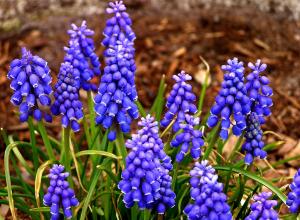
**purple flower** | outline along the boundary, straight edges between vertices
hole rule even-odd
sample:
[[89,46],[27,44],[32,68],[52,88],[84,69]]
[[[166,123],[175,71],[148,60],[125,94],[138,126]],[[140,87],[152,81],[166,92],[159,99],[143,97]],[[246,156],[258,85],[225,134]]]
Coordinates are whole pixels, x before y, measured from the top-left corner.
[[251,205],[251,211],[249,215],[244,219],[246,220],[278,220],[278,213],[272,208],[277,205],[277,201],[275,200],[269,200],[272,194],[271,192],[263,192],[258,195],[254,196],[254,201],[256,201],[252,204]]
[[51,110],[54,115],[62,114],[62,123],[63,127],[71,126],[74,132],[79,131],[80,127],[78,121],[83,117],[82,104],[79,99],[80,79],[80,74],[77,68],[73,68],[72,64],[68,62],[63,62],[60,68],[60,71],[58,75],[58,80],[55,86],[55,91],[54,93],[55,101],[51,107]]
[[128,209],[133,206],[136,201],[140,209],[155,209],[159,214],[163,214],[167,208],[173,207],[175,204],[175,193],[172,191],[171,186],[172,177],[168,174],[172,167],[170,156],[167,156],[163,149],[163,143],[159,136],[158,123],[149,115],[137,124],[143,128],[130,139],[126,142],[126,146],[131,149],[131,151],[126,158],[126,167],[122,173],[122,179],[119,183],[118,186],[124,195],[123,201]]
[[83,21],[80,27],[78,27],[74,24],[71,25],[72,29],[67,32],[70,36],[69,47],[65,47],[66,54],[64,60],[64,61],[72,64],[74,68],[78,70],[80,74],[80,86],[85,90],[97,90],[96,86],[89,82],[95,75],[100,75],[100,63],[98,57],[95,53],[95,49],[94,42],[92,37],[94,33],[93,31],[87,28],[86,21]]
[[296,213],[299,211],[300,201],[300,168],[296,173],[294,177],[293,181],[290,185],[291,192],[289,192],[288,197],[286,203],[288,207],[289,205],[290,212],[295,213]]
[[266,157],[267,155],[266,151],[263,150],[264,145],[265,147],[263,140],[262,142],[263,132],[261,129],[260,121],[258,116],[257,116],[255,112],[251,112],[247,117],[246,122],[247,127],[246,127],[244,136],[246,140],[245,139],[245,143],[242,146],[242,151],[247,153],[246,154],[245,159],[245,163],[248,165],[252,163],[254,158],[255,157],[259,157],[262,159]]
[[209,165],[207,160],[205,160],[200,163],[196,161],[194,168],[190,172],[191,177],[190,181],[191,189],[190,193],[191,199],[195,201],[189,204],[185,207],[184,212],[190,220],[207,219],[212,220],[216,220],[220,219],[225,220],[231,220],[232,216],[229,205],[227,203],[227,198],[223,191],[223,184],[218,182],[218,177],[215,173],[215,169],[210,165]]
[[[106,66],[99,86],[98,93],[94,98],[95,106],[95,112],[97,113],[96,122],[98,124],[102,124],[103,128],[109,129],[115,125],[119,125],[121,131],[126,133],[130,131],[130,126],[132,119],[137,119],[139,115],[137,105],[136,107],[135,101],[137,98],[137,93],[135,87],[134,78],[135,66],[133,58],[133,53],[134,49],[132,43],[125,39],[124,41],[118,41],[114,47],[110,48],[105,51],[105,58]],[[108,137],[111,141],[115,139],[115,132],[113,128]]]
[[180,126],[181,122],[185,121],[185,114],[195,114],[197,110],[196,106],[192,103],[196,100],[196,97],[192,91],[192,86],[188,84],[187,85],[187,81],[192,79],[190,75],[186,74],[183,70],[178,75],[174,75],[173,78],[176,82],[173,86],[168,98],[167,97],[167,102],[166,106],[168,110],[165,115],[161,122],[161,126],[166,127],[171,123],[175,116],[177,116],[176,120],[173,126],[173,131],[176,132],[180,129]]
[[220,137],[225,141],[228,137],[228,130],[231,124],[232,123],[230,119],[231,115],[233,115],[234,123],[232,128],[233,134],[239,136],[246,127],[246,116],[250,111],[250,101],[247,95],[247,91],[244,82],[244,69],[243,62],[239,62],[237,58],[232,59],[227,61],[228,65],[223,65],[222,68],[225,72],[221,90],[215,100],[215,103],[211,109],[211,113],[208,119],[207,124],[209,127],[213,127],[217,125],[218,122],[221,118],[221,126]]
[[50,180],[50,185],[48,188],[47,192],[44,196],[43,201],[44,205],[50,207],[51,219],[52,220],[59,220],[60,216],[59,209],[62,208],[66,219],[70,219],[72,216],[72,212],[71,207],[73,206],[74,207],[79,205],[79,203],[75,196],[74,190],[69,187],[69,183],[65,180],[69,176],[69,172],[63,172],[64,170],[64,166],[56,164],[55,163],[51,169],[50,168],[50,173],[48,176]]
[[9,71],[7,77],[12,80],[10,86],[14,93],[11,98],[11,101],[14,105],[19,106],[20,116],[20,121],[22,122],[27,121],[29,116],[33,116],[37,121],[41,121],[43,117],[46,121],[51,122],[52,118],[50,114],[41,109],[40,106],[51,106],[51,100],[49,96],[52,92],[51,81],[52,83],[52,78],[50,74],[50,70],[45,60],[37,56],[33,56],[26,48],[22,48],[22,55],[21,59],[15,59],[11,62]]
[[270,108],[273,104],[271,96],[273,95],[273,91],[272,90],[269,86],[270,81],[269,80],[266,76],[262,76],[260,75],[267,67],[268,66],[260,61],[262,60],[257,60],[255,64],[251,63],[248,64],[248,67],[253,71],[246,77],[247,81],[245,85],[248,95],[250,99],[251,107],[251,112],[255,112],[259,118],[260,124],[264,124],[265,122],[265,117],[271,115],[271,111]]
[[201,131],[193,128],[198,125],[200,120],[198,117],[196,118],[187,114],[185,116],[185,122],[182,122],[179,126],[181,130],[182,128],[182,133],[177,134],[175,138],[171,141],[171,146],[173,147],[177,147],[181,146],[179,152],[176,156],[176,160],[177,162],[181,162],[184,158],[190,148],[190,150],[191,155],[194,159],[198,159],[201,155],[201,148],[204,144],[204,142],[202,138],[203,135]]

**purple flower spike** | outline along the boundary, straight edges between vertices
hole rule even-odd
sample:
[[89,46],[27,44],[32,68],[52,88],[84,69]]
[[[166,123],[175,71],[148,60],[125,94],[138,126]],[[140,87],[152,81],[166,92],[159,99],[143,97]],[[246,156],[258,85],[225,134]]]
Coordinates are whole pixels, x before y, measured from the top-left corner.
[[[95,105],[95,112],[97,113],[96,122],[98,124],[102,124],[103,127],[107,129],[113,127],[113,125],[119,125],[121,131],[125,133],[129,132],[132,119],[137,119],[139,115],[137,107],[135,103],[137,96],[134,79],[135,65],[133,57],[134,49],[131,43],[127,40],[123,41],[118,41],[114,48],[110,48],[105,51],[106,65],[99,87],[98,92],[94,99]],[[109,134],[109,140],[111,141],[115,139],[115,135]],[[110,133],[116,133],[113,129]]]
[[231,220],[232,216],[229,205],[227,203],[227,198],[223,191],[223,184],[218,182],[218,177],[215,173],[215,169],[210,165],[209,165],[207,160],[205,160],[200,163],[196,161],[194,168],[190,172],[191,177],[190,181],[191,189],[190,194],[191,198],[195,202],[189,204],[185,207],[184,212],[187,216],[189,220],[207,219],[214,220],[222,219],[223,220]]
[[51,106],[51,100],[49,96],[52,92],[51,81],[52,83],[52,78],[50,74],[50,70],[48,66],[46,61],[41,58],[37,56],[32,55],[29,50],[26,50],[26,48],[22,48],[22,55],[21,59],[15,59],[11,62],[9,71],[7,77],[12,80],[10,86],[14,93],[11,98],[11,101],[14,105],[19,106],[20,116],[20,121],[22,122],[27,121],[28,117],[32,115],[35,120],[40,121],[44,118],[48,122],[52,122],[52,117],[50,115],[40,108],[40,106]]
[[295,213],[299,212],[300,202],[300,168],[296,173],[294,177],[293,181],[290,185],[291,192],[289,192],[288,197],[286,203],[289,208],[291,213]]
[[273,104],[271,96],[273,95],[273,92],[271,87],[269,87],[270,80],[265,76],[261,76],[260,74],[267,68],[267,65],[261,62],[261,60],[257,60],[256,64],[250,63],[249,62],[248,67],[253,71],[245,78],[247,79],[247,83],[245,85],[251,104],[251,111],[256,113],[257,114],[259,118],[260,124],[264,124],[265,122],[265,117],[271,115],[271,111],[270,108]]
[[275,200],[269,200],[272,194],[271,192],[263,192],[258,195],[254,196],[254,201],[255,201],[251,206],[251,211],[249,215],[244,219],[247,220],[279,220],[278,213],[272,208],[277,205],[277,201]]
[[168,110],[165,115],[161,122],[161,126],[163,127],[167,127],[171,122],[174,118],[176,116],[178,117],[177,118],[173,126],[173,131],[176,132],[180,129],[180,124],[185,121],[185,115],[188,114],[195,114],[197,110],[196,106],[192,103],[197,99],[195,95],[192,91],[192,86],[186,82],[192,79],[191,75],[186,74],[183,70],[178,75],[174,75],[173,78],[176,82],[173,87],[167,99],[167,102],[166,106]]
[[72,212],[71,207],[74,207],[79,205],[79,203],[75,196],[74,190],[69,187],[69,184],[66,179],[69,175],[69,173],[67,172],[63,172],[64,170],[64,166],[56,164],[55,163],[51,169],[50,168],[50,173],[48,176],[50,180],[50,185],[48,188],[47,192],[44,196],[43,201],[44,205],[50,207],[51,220],[59,220],[60,216],[59,209],[62,208],[66,219],[70,219],[72,216]]
[[246,122],[247,126],[245,130],[245,134],[244,135],[246,139],[244,144],[242,146],[242,151],[246,153],[245,159],[245,164],[250,165],[253,161],[254,157],[259,157],[262,159],[266,158],[267,154],[263,149],[264,145],[265,147],[263,140],[262,142],[263,132],[261,129],[260,121],[258,116],[257,116],[255,112],[250,112],[252,113],[247,116]]
[[51,107],[51,110],[54,115],[62,114],[62,127],[66,127],[70,126],[74,132],[81,130],[78,121],[83,117],[82,104],[79,99],[80,79],[80,74],[78,70],[72,66],[70,62],[66,62],[61,65],[59,74],[58,75],[58,80],[55,86],[55,91],[54,93],[55,101]]
[[169,174],[169,171],[172,170],[172,165],[170,157],[163,151],[163,143],[159,136],[158,130],[159,132],[158,123],[149,115],[139,122],[138,125],[143,127],[134,135],[126,143],[127,148],[131,148],[131,151],[126,158],[126,167],[122,173],[122,179],[119,183],[118,186],[124,195],[123,201],[127,208],[131,208],[134,204],[136,202],[141,210],[146,208],[149,209],[155,209],[159,214],[163,214],[169,208],[173,207],[175,204],[175,193],[171,190],[172,178]]
[[97,89],[95,85],[89,82],[96,74],[96,76],[100,75],[100,67],[101,65],[99,61],[98,57],[95,52],[95,48],[94,43],[92,36],[94,35],[94,31],[87,28],[86,21],[83,21],[80,27],[78,27],[74,24],[71,25],[72,29],[69,30],[68,33],[70,36],[69,47],[65,47],[66,54],[64,60],[66,62],[70,62],[74,68],[78,70],[80,74],[80,87],[87,91],[92,90],[96,91]]
[[218,122],[221,118],[221,126],[220,137],[225,141],[228,137],[228,129],[230,128],[231,122],[230,118],[233,114],[234,123],[232,128],[233,134],[239,136],[246,127],[246,116],[250,111],[250,101],[247,95],[247,91],[244,82],[244,69],[243,62],[238,61],[237,57],[227,61],[228,64],[221,67],[224,72],[225,70],[224,79],[221,90],[215,100],[215,103],[211,109],[211,113],[208,119],[207,124],[209,127],[213,127],[217,125]]
[[198,117],[196,118],[187,114],[185,116],[185,122],[183,122],[178,126],[184,131],[181,133],[177,134],[175,138],[171,141],[171,146],[173,147],[177,147],[181,146],[180,151],[176,156],[176,160],[177,162],[181,162],[183,160],[189,149],[190,147],[190,151],[192,158],[197,159],[201,156],[201,148],[204,144],[204,140],[202,138],[203,135],[201,131],[197,129],[194,129],[195,126],[199,125],[200,120]]

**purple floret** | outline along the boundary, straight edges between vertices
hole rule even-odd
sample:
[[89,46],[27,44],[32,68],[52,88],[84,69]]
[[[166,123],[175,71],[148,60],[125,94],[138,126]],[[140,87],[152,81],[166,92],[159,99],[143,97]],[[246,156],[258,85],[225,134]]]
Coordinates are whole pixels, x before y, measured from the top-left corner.
[[79,206],[79,202],[75,196],[74,190],[69,187],[69,183],[65,180],[69,176],[69,172],[64,172],[64,166],[56,164],[55,163],[51,169],[50,168],[50,173],[48,176],[50,180],[50,185],[48,188],[47,192],[44,196],[43,201],[44,205],[50,207],[51,220],[59,220],[60,216],[59,209],[62,208],[63,210],[64,215],[66,219],[70,219],[72,216],[72,212],[71,207]]
[[300,168],[296,173],[293,179],[293,181],[290,185],[291,192],[288,193],[288,197],[286,203],[289,208],[291,213],[295,213],[299,212],[300,202]]
[[51,115],[44,111],[40,106],[50,106],[51,104],[50,94],[52,93],[52,88],[51,86],[52,78],[50,74],[50,70],[45,60],[37,56],[32,55],[30,51],[25,48],[22,48],[22,57],[19,59],[15,59],[11,62],[9,71],[7,77],[12,80],[10,86],[10,87],[14,92],[11,98],[11,101],[14,105],[19,106],[20,116],[20,121],[22,122],[27,121],[28,117],[32,115],[35,120],[40,121],[44,118],[48,122],[52,121]]
[[189,220],[197,220],[201,219],[218,220],[220,219],[225,220],[231,220],[232,216],[229,205],[227,203],[227,196],[223,192],[223,184],[218,182],[218,177],[213,166],[209,165],[207,160],[205,160],[200,162],[196,162],[194,168],[190,172],[191,177],[190,182],[191,188],[190,195],[193,202],[189,204],[185,207],[184,212],[187,216]]
[[118,186],[124,195],[123,200],[127,208],[131,208],[136,202],[140,210],[147,208],[148,209],[155,209],[159,214],[163,214],[169,208],[173,207],[175,204],[175,193],[173,192],[171,187],[172,183],[172,178],[169,174],[169,171],[172,170],[172,165],[170,157],[163,151],[163,143],[159,136],[158,124],[149,114],[146,118],[142,118],[138,125],[143,127],[134,135],[126,143],[127,148],[131,149],[131,151],[126,158],[126,167],[122,173],[122,179],[119,183]]
[[278,220],[278,213],[272,208],[277,205],[277,201],[275,200],[269,200],[269,199],[272,195],[272,193],[270,192],[263,192],[258,195],[254,196],[254,200],[255,202],[251,204],[250,208],[251,210],[250,214],[244,219],[247,220]]
[[58,80],[55,86],[55,90],[54,94],[55,100],[52,106],[51,105],[51,110],[54,115],[62,114],[62,126],[66,128],[70,126],[74,132],[81,130],[78,121],[83,117],[82,104],[79,99],[80,79],[80,74],[78,70],[74,68],[69,62],[64,62],[66,63],[62,63],[58,76]]
[[219,120],[221,120],[221,126],[220,137],[225,141],[228,137],[228,131],[232,123],[229,117],[233,116],[233,124],[232,128],[233,134],[239,136],[246,127],[246,116],[250,111],[250,101],[247,95],[247,91],[244,82],[244,69],[243,62],[241,62],[236,58],[230,59],[226,62],[229,64],[222,66],[222,70],[225,71],[224,78],[221,89],[218,95],[215,100],[215,103],[211,109],[211,113],[208,119],[207,124],[209,127],[213,127],[217,125]]

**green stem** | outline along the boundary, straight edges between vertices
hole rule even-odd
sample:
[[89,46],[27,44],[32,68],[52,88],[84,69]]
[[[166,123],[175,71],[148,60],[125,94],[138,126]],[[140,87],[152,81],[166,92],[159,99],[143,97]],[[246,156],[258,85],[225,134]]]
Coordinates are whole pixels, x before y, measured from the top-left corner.
[[220,123],[214,128],[212,135],[211,141],[210,141],[206,150],[204,154],[202,159],[205,160],[209,158],[210,153],[211,153],[216,142],[218,138],[219,129]]
[[38,152],[36,144],[36,139],[34,130],[34,126],[32,117],[30,117],[28,118],[28,122],[30,133],[30,140],[32,147],[33,159],[34,169],[36,172],[39,166],[39,159]]
[[208,81],[210,73],[210,69],[209,66],[205,60],[201,57],[200,58],[205,65],[206,67],[206,73],[204,83],[202,86],[202,87],[199,100],[198,105],[198,111],[202,111],[204,100],[206,92],[208,85]]
[[122,156],[123,167],[125,166],[126,162],[127,151],[126,148],[123,134],[122,132],[118,130],[117,133],[116,143],[118,155],[121,156]]
[[52,147],[49,139],[43,122],[41,121],[38,122],[38,127],[44,143],[50,160],[55,161],[55,155],[54,155]]
[[228,161],[232,161],[232,160],[234,156],[241,146],[244,136],[244,132],[239,138],[235,145],[233,150],[232,151],[228,159]]
[[63,153],[61,159],[65,167],[65,170],[70,174],[68,178],[69,184],[70,182],[71,187],[73,186],[72,182],[71,171],[70,160],[71,162],[70,149],[70,127],[68,126],[67,128],[63,128],[62,145],[63,149]]
[[173,192],[175,190],[177,177],[178,173],[177,175],[178,171],[178,164],[179,163],[175,162],[174,167],[172,181],[172,186]]
[[93,138],[92,139],[95,137],[96,133],[95,118],[95,114],[94,105],[93,96],[91,91],[87,91],[88,101],[89,114],[90,118],[91,132]]

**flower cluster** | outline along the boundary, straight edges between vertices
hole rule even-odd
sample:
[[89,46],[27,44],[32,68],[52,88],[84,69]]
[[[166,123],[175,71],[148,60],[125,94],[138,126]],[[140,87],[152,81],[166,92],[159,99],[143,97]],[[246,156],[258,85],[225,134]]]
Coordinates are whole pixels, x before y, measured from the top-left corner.
[[271,96],[273,95],[273,91],[272,90],[269,86],[270,81],[269,80],[266,76],[261,76],[260,74],[267,68],[266,64],[261,63],[261,60],[257,60],[255,64],[251,63],[248,64],[248,67],[253,71],[246,77],[247,81],[245,85],[248,95],[250,99],[251,107],[251,112],[255,112],[258,116],[261,125],[265,123],[265,117],[270,115],[272,113],[271,112],[270,108],[273,104]]
[[161,122],[162,127],[167,127],[176,116],[177,116],[175,123],[173,125],[173,131],[176,132],[180,129],[180,126],[181,122],[185,121],[185,115],[188,114],[195,114],[197,110],[196,106],[192,103],[197,99],[195,95],[192,91],[192,86],[186,83],[188,82],[185,81],[191,80],[191,76],[187,74],[183,71],[181,71],[178,75],[174,75],[173,78],[176,82],[173,86],[173,87],[168,98],[167,97],[167,102],[166,106],[168,110],[165,115]]
[[51,220],[56,220],[60,219],[59,213],[59,209],[62,208],[64,213],[64,216],[68,219],[72,218],[72,212],[71,207],[79,205],[79,203],[75,196],[74,190],[69,187],[69,183],[65,180],[69,176],[69,172],[63,172],[64,170],[64,166],[55,164],[50,170],[50,174],[48,176],[50,180],[50,185],[47,192],[44,196],[43,201],[44,205],[49,206],[51,215]]
[[58,80],[55,86],[55,91],[54,93],[55,101],[51,107],[51,110],[54,115],[63,114],[62,121],[62,125],[65,127],[71,126],[74,131],[79,131],[80,127],[78,121],[83,117],[82,104],[79,99],[80,79],[80,74],[78,70],[74,68],[69,62],[63,62],[60,68],[60,71],[58,75]]
[[247,91],[244,82],[244,69],[243,62],[239,62],[237,58],[232,59],[227,61],[228,65],[223,65],[221,70],[225,71],[224,80],[222,84],[222,88],[219,94],[216,98],[216,102],[211,109],[211,114],[208,119],[207,124],[210,128],[216,126],[218,122],[220,117],[222,118],[221,122],[221,126],[220,137],[225,141],[228,137],[228,130],[231,124],[230,118],[232,114],[235,122],[232,128],[233,134],[238,136],[241,135],[246,126],[246,116],[250,111],[250,101],[247,95]]
[[190,182],[191,187],[190,196],[194,202],[193,204],[189,204],[185,207],[184,212],[190,220],[207,219],[214,219],[231,220],[232,216],[229,205],[227,203],[227,198],[223,191],[223,185],[217,181],[218,177],[215,173],[215,171],[212,166],[208,164],[208,161],[204,160],[206,161],[196,162],[194,168],[190,172],[191,177]]
[[249,215],[244,219],[246,220],[278,220],[278,213],[272,208],[277,205],[277,201],[275,200],[269,200],[272,194],[271,192],[263,192],[258,195],[254,196],[255,203],[251,204],[251,211]]
[[67,32],[70,36],[69,47],[65,47],[66,54],[64,60],[64,61],[72,64],[74,68],[78,70],[80,74],[80,87],[86,90],[97,90],[96,86],[88,82],[96,75],[100,75],[100,63],[98,57],[94,52],[95,48],[93,39],[91,38],[95,32],[87,28],[86,21],[83,21],[80,27],[78,27],[74,24],[71,25],[72,29]]
[[134,35],[130,27],[131,21],[128,15],[125,11],[125,7],[122,2],[118,2],[114,3],[110,3],[111,8],[107,9],[107,13],[115,13],[115,16],[111,18],[107,21],[107,26],[104,32],[105,38],[102,43],[107,47],[104,53],[106,66],[99,86],[98,93],[94,98],[95,106],[95,110],[97,114],[96,121],[97,124],[102,124],[105,129],[112,128],[108,137],[110,141],[114,140],[116,136],[115,127],[117,123],[120,127],[121,131],[126,133],[130,131],[130,126],[132,119],[138,118],[138,109],[135,103],[137,99],[137,93],[134,79],[136,68],[134,57],[135,51],[133,45],[134,38],[129,36]]
[[244,144],[242,146],[242,151],[247,153],[246,154],[245,159],[245,163],[249,165],[253,162],[254,157],[259,157],[262,159],[266,157],[267,155],[266,151],[263,150],[264,144],[262,140],[263,135],[263,131],[261,129],[260,121],[258,117],[255,112],[251,112],[247,117],[246,122],[247,126],[245,130],[245,134],[244,135],[246,139]]
[[201,131],[193,128],[198,125],[200,120],[197,116],[197,119],[190,115],[186,114],[185,117],[185,121],[180,124],[179,127],[184,131],[181,133],[177,134],[175,138],[171,141],[171,146],[173,147],[177,147],[181,145],[180,151],[179,152],[176,156],[176,160],[177,162],[181,162],[188,151],[190,147],[190,151],[191,155],[194,159],[198,159],[201,155],[201,148],[204,144],[204,140],[202,138],[203,135]]
[[300,168],[296,173],[293,180],[292,184],[290,184],[290,186],[291,192],[289,192],[288,197],[286,203],[292,213],[296,213],[299,211],[300,203]]
[[42,110],[39,105],[40,104],[43,106],[51,106],[51,100],[49,96],[52,92],[51,83],[52,79],[50,74],[50,70],[48,66],[46,61],[41,58],[37,56],[33,56],[30,51],[29,51],[22,47],[22,55],[21,59],[15,59],[11,62],[10,67],[8,74],[8,78],[12,80],[10,86],[14,93],[11,98],[11,101],[14,105],[19,106],[20,116],[20,121],[22,122],[27,121],[29,116],[33,116],[37,121],[41,121],[43,117],[47,121],[51,123],[52,119],[51,115]]
[[163,149],[163,143],[158,134],[158,124],[149,114],[146,118],[142,118],[138,125],[143,127],[137,134],[132,136],[132,139],[126,142],[126,146],[131,149],[131,151],[126,158],[126,167],[122,173],[122,179],[119,183],[118,187],[124,194],[124,198],[123,200],[127,208],[132,207],[136,201],[140,209],[156,209],[158,213],[163,214],[167,208],[175,206],[175,193],[172,191],[171,186],[172,177],[168,174],[172,167],[170,156],[167,156]]

